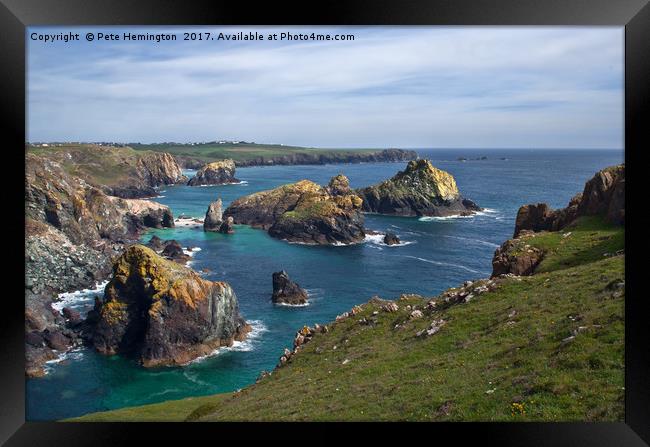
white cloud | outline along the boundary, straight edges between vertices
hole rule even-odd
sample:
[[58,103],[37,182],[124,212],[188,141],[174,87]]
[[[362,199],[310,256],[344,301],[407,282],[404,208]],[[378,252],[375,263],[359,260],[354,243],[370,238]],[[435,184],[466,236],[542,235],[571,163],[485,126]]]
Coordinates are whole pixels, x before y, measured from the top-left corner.
[[367,27],[360,29],[324,29],[316,26],[315,32],[354,32],[355,42],[252,42],[230,43],[205,42],[80,44],[73,51],[63,46],[29,44],[28,119],[30,140],[188,141],[227,138],[334,147],[368,146],[435,147],[621,147],[623,130],[623,28],[505,28]]

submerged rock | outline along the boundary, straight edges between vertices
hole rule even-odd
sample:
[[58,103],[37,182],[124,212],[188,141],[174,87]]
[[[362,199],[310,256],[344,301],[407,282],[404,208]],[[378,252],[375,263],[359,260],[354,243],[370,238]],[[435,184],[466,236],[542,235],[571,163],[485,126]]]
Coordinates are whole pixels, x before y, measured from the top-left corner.
[[220,346],[230,346],[236,340],[242,340],[250,328],[239,314],[238,302],[234,292],[227,283],[205,280],[192,270],[158,256],[154,251],[141,245],[132,245],[113,265],[113,276],[106,288],[103,300],[97,302],[87,321],[91,321],[93,325],[91,340],[98,352],[105,354],[123,354],[135,357],[146,367],[165,365],[182,364],[210,353]]
[[358,189],[357,192],[363,200],[363,211],[382,214],[406,216],[443,216],[472,214],[482,209],[473,202],[462,197],[452,175],[433,166],[427,159],[411,160],[404,171],[399,172],[392,178],[374,186]]
[[363,241],[365,234],[363,226],[364,220],[361,211],[362,199],[349,188],[349,181],[344,175],[338,175],[331,180],[326,188],[308,180],[303,180],[271,190],[259,192],[236,200],[225,210],[224,216],[233,218],[234,224],[246,224],[254,227],[266,229],[272,237],[289,241],[310,244],[345,244]]
[[239,180],[234,177],[235,171],[235,164],[233,160],[229,160],[227,159],[208,163],[198,170],[195,176],[188,181],[188,186],[213,185],[239,183]]
[[273,279],[273,288],[272,301],[275,303],[281,303],[293,305],[299,305],[306,304],[308,297],[307,292],[294,282],[290,280],[286,271],[282,270],[282,271],[273,273],[272,277]]

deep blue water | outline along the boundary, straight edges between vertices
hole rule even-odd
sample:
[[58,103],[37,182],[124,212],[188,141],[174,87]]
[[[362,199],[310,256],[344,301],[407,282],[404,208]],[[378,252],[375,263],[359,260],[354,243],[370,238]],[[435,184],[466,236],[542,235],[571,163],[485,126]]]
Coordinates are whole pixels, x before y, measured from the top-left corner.
[[[490,276],[492,253],[500,243],[512,236],[515,215],[521,204],[545,201],[554,207],[565,206],[572,197],[597,170],[623,161],[623,151],[495,150],[437,150],[417,152],[440,168],[454,175],[461,193],[487,209],[485,213],[469,218],[425,219],[367,215],[365,227],[381,232],[396,232],[405,245],[389,247],[373,241],[351,246],[322,247],[291,244],[270,238],[264,231],[237,225],[235,235],[220,235],[186,227],[150,231],[142,239],[146,242],[154,233],[165,239],[177,239],[182,245],[198,247],[191,265],[196,270],[209,269],[206,279],[228,281],[238,296],[241,314],[255,327],[254,335],[246,342],[184,367],[145,369],[118,356],[105,357],[84,349],[68,354],[63,361],[51,365],[45,378],[27,380],[27,420],[59,419],[103,410],[236,390],[252,383],[262,370],[272,370],[285,346],[290,347],[295,331],[304,325],[329,322],[339,314],[375,295],[392,299],[403,293],[416,293],[431,296],[468,279]],[[236,175],[244,184],[206,187],[175,186],[163,188],[159,201],[170,206],[176,216],[184,214],[202,218],[210,201],[221,197],[225,206],[238,197],[305,178],[325,185],[334,174],[342,173],[348,176],[353,187],[367,186],[388,178],[405,167],[405,162],[347,165],[255,167],[238,169]],[[310,306],[296,308],[277,306],[270,303],[272,271],[287,270],[291,278],[310,292]],[[92,304],[92,292],[69,298],[80,311]],[[488,160],[456,161],[459,156],[472,158],[486,155]]]

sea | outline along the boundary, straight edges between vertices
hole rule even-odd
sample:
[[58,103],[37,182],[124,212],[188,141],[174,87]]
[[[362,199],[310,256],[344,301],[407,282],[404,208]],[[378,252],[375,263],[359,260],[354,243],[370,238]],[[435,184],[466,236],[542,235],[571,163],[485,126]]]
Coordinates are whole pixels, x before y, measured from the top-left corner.
[[[397,234],[402,244],[391,246],[383,245],[382,236],[370,236],[362,243],[346,246],[309,246],[273,239],[265,231],[241,225],[230,235],[203,232],[202,227],[185,224],[172,229],[150,230],[142,236],[143,243],[154,235],[179,241],[192,256],[190,267],[202,273],[206,279],[228,282],[236,292],[242,316],[254,327],[248,339],[180,367],[143,368],[134,361],[120,356],[104,356],[82,347],[65,354],[47,364],[45,377],[26,379],[26,419],[31,421],[64,419],[89,413],[189,397],[236,391],[253,383],[263,370],[272,371],[285,347],[291,348],[295,333],[303,326],[330,322],[338,315],[374,296],[392,300],[405,293],[433,296],[464,281],[490,276],[493,252],[505,240],[512,237],[517,210],[523,204],[545,202],[554,207],[563,207],[599,169],[625,161],[623,150],[594,150],[488,149],[426,150],[416,149],[419,155],[454,176],[462,195],[475,201],[485,210],[471,217],[426,218],[366,215],[366,227],[382,234],[389,232]],[[161,187],[157,201],[171,207],[175,217],[184,215],[203,219],[210,201],[221,198],[225,206],[239,197],[303,179],[325,185],[332,176],[341,173],[349,178],[352,187],[368,186],[389,178],[406,166],[406,162],[299,166],[271,166],[240,168],[235,172],[240,184],[201,187],[169,186]],[[272,272],[286,270],[291,278],[309,292],[309,304],[301,307],[275,305],[271,302]],[[72,307],[85,314],[92,307],[94,297],[102,294],[105,282],[93,289],[62,294],[56,307]],[[186,174],[191,177],[195,171],[187,170]]]

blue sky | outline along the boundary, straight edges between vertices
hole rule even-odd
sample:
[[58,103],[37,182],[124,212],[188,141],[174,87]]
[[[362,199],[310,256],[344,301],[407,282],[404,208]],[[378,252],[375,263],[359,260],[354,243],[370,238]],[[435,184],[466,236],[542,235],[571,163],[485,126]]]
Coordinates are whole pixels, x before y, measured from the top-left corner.
[[[237,140],[324,147],[567,148],[623,148],[623,28],[603,27],[277,27],[155,27],[30,27],[27,33],[28,52],[27,123],[29,141],[95,141],[138,142]],[[265,34],[283,32],[354,33],[354,42],[280,42],[266,41],[86,42],[85,32],[175,32],[181,40],[183,30],[233,33],[255,31]],[[29,39],[31,32],[53,33],[77,31],[83,40],[70,43],[45,43]]]

